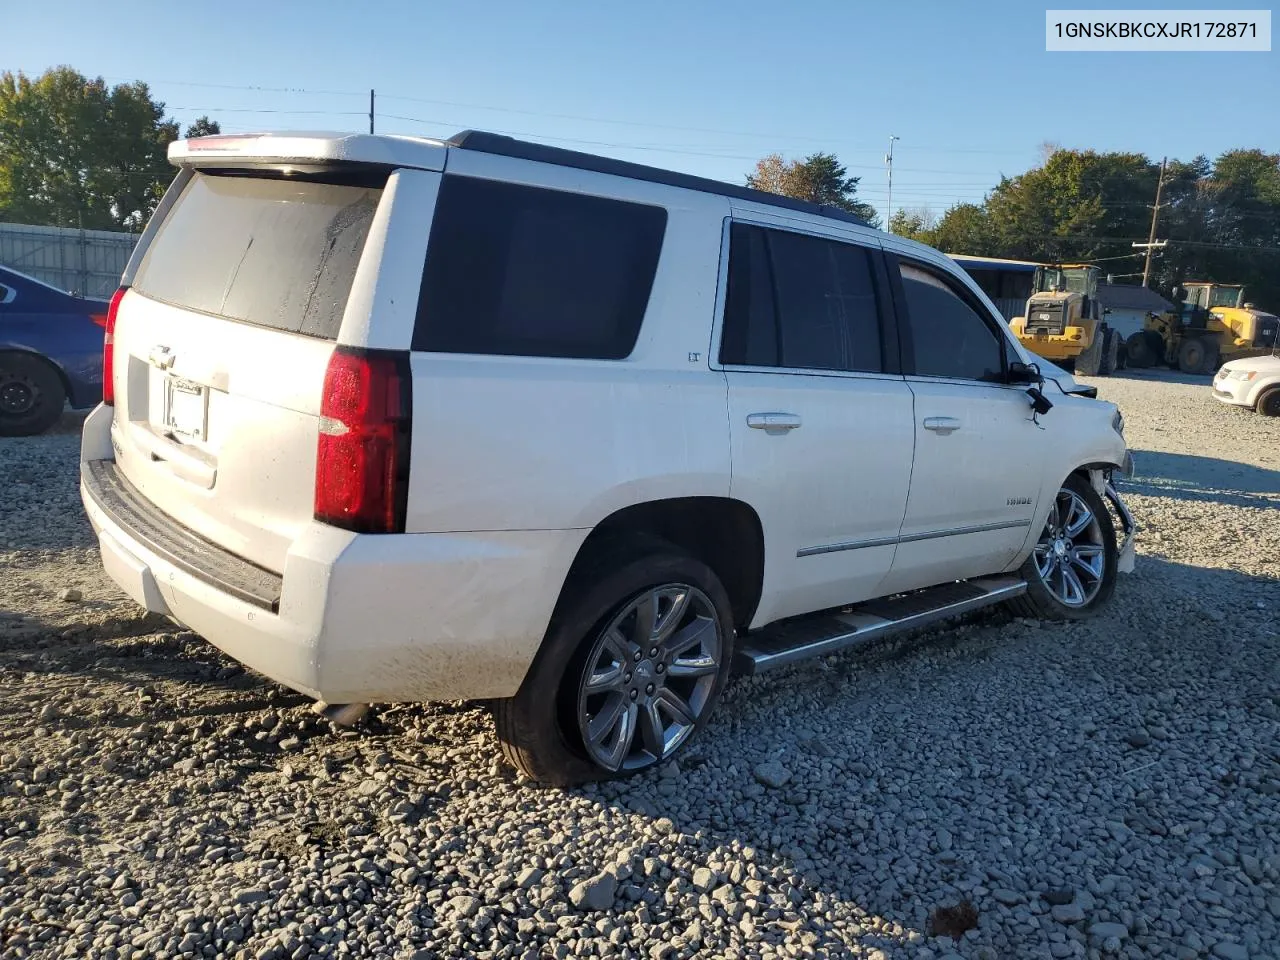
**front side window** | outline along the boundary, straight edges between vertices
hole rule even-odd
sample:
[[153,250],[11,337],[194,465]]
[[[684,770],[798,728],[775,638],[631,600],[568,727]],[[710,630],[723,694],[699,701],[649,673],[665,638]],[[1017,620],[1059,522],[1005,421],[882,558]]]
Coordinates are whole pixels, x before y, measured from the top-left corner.
[[914,358],[914,371],[917,375],[999,382],[1003,381],[1003,354],[999,336],[975,309],[939,275],[927,269],[903,262],[900,266],[909,344]]
[[720,359],[723,364],[866,372],[882,372],[881,338],[876,293],[869,251],[855,244],[735,223],[730,231],[730,264]]
[[444,177],[432,224],[413,341],[415,351],[622,360],[634,347],[649,300],[668,219],[665,208],[600,197],[459,176]]

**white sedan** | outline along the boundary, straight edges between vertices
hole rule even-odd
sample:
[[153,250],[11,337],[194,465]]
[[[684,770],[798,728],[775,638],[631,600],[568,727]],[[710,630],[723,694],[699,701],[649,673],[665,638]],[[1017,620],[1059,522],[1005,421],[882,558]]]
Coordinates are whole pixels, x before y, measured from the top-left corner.
[[1233,360],[1223,365],[1213,381],[1213,396],[1222,402],[1252,408],[1265,415],[1280,416],[1280,356],[1272,355]]

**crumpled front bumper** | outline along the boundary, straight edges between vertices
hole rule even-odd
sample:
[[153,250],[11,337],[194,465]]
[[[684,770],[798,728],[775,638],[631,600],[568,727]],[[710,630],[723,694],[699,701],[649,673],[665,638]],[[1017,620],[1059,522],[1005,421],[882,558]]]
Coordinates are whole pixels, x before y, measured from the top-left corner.
[[[1118,572],[1127,574],[1133,572],[1136,561],[1136,547],[1135,540],[1137,528],[1131,513],[1113,484],[1109,480],[1104,487],[1104,496],[1111,505],[1120,519],[1122,528],[1123,538],[1117,549],[1118,560],[1117,567]],[[1132,476],[1132,457],[1126,452],[1125,475]]]

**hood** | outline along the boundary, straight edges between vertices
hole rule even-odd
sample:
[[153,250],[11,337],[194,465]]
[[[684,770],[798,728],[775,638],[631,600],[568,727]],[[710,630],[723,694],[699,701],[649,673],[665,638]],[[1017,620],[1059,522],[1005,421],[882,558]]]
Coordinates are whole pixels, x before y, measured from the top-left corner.
[[1280,356],[1274,355],[1264,355],[1242,358],[1230,361],[1222,365],[1221,369],[1229,371],[1238,370],[1251,370],[1264,371],[1270,373],[1275,372],[1280,373]]
[[1096,388],[1079,383],[1071,373],[1047,360],[1037,356],[1031,359],[1036,364],[1045,380],[1055,382],[1061,391],[1065,394],[1082,394],[1088,396],[1096,396]]

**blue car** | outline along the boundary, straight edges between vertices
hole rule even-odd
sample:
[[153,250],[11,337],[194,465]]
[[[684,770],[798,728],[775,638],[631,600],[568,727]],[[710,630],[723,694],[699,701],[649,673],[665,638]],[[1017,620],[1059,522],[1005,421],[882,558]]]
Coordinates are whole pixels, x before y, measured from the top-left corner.
[[109,305],[107,301],[78,297],[6,267],[0,266],[0,436],[27,436],[42,433],[59,419],[68,401],[74,409],[95,405],[102,397],[103,339]]

